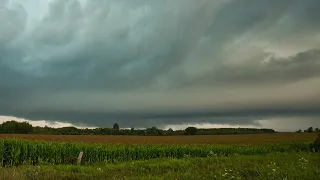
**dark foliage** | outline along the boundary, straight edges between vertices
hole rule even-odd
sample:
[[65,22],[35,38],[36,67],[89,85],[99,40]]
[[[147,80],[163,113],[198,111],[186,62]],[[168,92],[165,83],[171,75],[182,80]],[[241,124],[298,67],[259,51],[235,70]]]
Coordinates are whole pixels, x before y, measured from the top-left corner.
[[0,133],[11,134],[18,134],[16,133],[23,134],[29,134],[33,132],[33,127],[27,122],[20,122],[12,121],[8,121],[3,123],[0,125]]
[[0,125],[0,133],[9,134],[41,134],[64,135],[126,135],[149,136],[166,136],[189,135],[215,135],[238,134],[254,134],[271,133],[275,133],[275,131],[271,129],[266,129],[244,128],[220,128],[202,129],[198,129],[195,127],[189,127],[184,130],[174,130],[170,129],[166,130],[159,129],[154,126],[150,128],[142,129],[133,129],[135,128],[127,129],[120,129],[119,124],[114,124],[113,128],[100,128],[90,129],[86,128],[84,129],[80,129],[75,127],[71,127],[55,128],[44,126],[46,127],[34,127],[28,123],[24,122],[8,121]]

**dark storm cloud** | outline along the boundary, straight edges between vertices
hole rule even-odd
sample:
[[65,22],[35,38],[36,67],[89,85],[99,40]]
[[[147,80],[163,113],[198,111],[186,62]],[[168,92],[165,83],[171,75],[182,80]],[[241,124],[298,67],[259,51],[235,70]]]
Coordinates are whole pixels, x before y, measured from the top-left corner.
[[[227,0],[213,1],[201,0],[147,1],[143,0],[131,1],[107,0],[103,1],[73,0],[32,1],[24,2],[13,0],[8,1],[0,0],[0,40],[0,114],[33,119],[58,120],[81,124],[100,126],[111,125],[115,120],[123,126],[143,126],[207,122],[233,124],[253,124],[258,119],[279,116],[319,116],[320,94],[315,90],[320,88],[320,12],[317,8],[320,4],[319,0]],[[43,6],[41,11],[34,9],[35,4]]]
[[214,72],[210,72],[194,79],[190,79],[186,82],[184,86],[189,86],[194,84],[199,85],[199,84],[203,85],[218,84],[247,84],[249,85],[254,83],[258,84],[262,82],[271,84],[290,83],[314,77],[320,77],[320,49],[314,49],[303,52],[297,53],[296,55],[284,58],[275,57],[273,54],[266,54],[260,57],[260,61],[251,61],[247,63],[244,63],[240,66],[233,67],[231,66],[220,66],[219,69]]
[[320,116],[319,109],[315,108],[288,109],[282,108],[278,109],[272,108],[269,109],[265,108],[263,109],[235,110],[223,111],[210,111],[206,110],[191,112],[159,113],[160,112],[142,113],[101,113],[79,112],[66,111],[62,112],[41,112],[40,109],[37,113],[27,114],[29,113],[15,114],[21,117],[25,117],[32,116],[34,120],[49,119],[57,119],[61,121],[65,121],[70,122],[75,125],[80,125],[84,122],[99,127],[111,127],[113,123],[117,123],[126,128],[133,127],[150,127],[156,125],[162,129],[165,125],[173,125],[201,123],[211,123],[237,125],[260,125],[257,121],[275,117],[280,118],[285,118],[289,117],[302,118],[309,115]]

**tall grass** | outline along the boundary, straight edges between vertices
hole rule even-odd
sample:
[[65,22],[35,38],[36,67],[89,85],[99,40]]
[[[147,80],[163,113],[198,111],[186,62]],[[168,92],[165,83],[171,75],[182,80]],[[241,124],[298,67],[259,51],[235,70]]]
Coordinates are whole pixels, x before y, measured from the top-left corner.
[[287,152],[304,152],[309,151],[309,145],[304,143],[286,144],[260,145],[198,145],[200,146],[192,145],[116,145],[76,143],[68,143],[56,142],[23,140],[11,139],[0,140],[0,165],[3,166],[34,165],[39,164],[70,164],[73,162],[69,159],[76,158],[80,151],[83,151],[83,155],[82,164],[87,165],[95,163],[105,163],[120,162],[136,160],[146,160],[158,158],[172,158],[195,157],[222,156],[226,156],[239,154],[244,155],[261,155],[278,152],[280,153]]

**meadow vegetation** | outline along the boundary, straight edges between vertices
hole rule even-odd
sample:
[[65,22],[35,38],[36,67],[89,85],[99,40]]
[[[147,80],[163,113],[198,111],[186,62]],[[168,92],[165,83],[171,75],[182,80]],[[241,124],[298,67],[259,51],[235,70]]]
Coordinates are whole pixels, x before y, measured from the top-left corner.
[[[81,136],[25,135],[0,135],[0,180],[52,180],[119,179],[170,179],[174,180],[187,179],[259,179],[300,179],[320,179],[320,154],[310,149],[310,145],[318,135],[314,133],[287,133],[277,134],[235,135],[195,136],[173,136],[167,137],[161,136]],[[82,164],[74,164],[79,152],[83,152]],[[108,141],[99,141],[107,137]],[[100,140],[93,142],[91,138]],[[204,139],[211,139],[211,141],[204,141]],[[30,140],[31,137],[39,140]],[[81,142],[74,142],[78,140],[84,140]]]
[[147,160],[159,158],[173,158],[178,159],[186,157],[190,157],[194,158],[201,157],[241,155],[264,155],[272,153],[306,152],[310,152],[309,144],[305,143],[279,144],[255,145],[109,145],[99,144],[77,143],[63,143],[59,142],[37,141],[15,140],[5,139],[0,141],[0,165],[5,166],[31,165],[46,164],[58,165],[59,164],[72,164],[72,159],[76,157],[81,151],[84,153],[83,157],[82,164],[87,165],[95,163],[107,163],[122,162],[140,160]]
[[193,158],[185,157],[181,159],[170,158],[168,159],[154,159],[146,161],[131,161],[108,164],[97,164],[89,166],[58,165],[54,166],[50,165],[22,166],[7,168],[0,168],[0,179],[11,180],[99,180],[112,179],[117,180],[121,179],[136,180],[162,180],[212,180],[241,179],[245,180],[249,179],[282,180],[286,179],[289,180],[315,180],[319,179],[320,171],[320,158],[319,154],[303,152],[295,152],[293,153],[272,153],[264,155],[232,155],[227,157],[223,156],[221,157]]

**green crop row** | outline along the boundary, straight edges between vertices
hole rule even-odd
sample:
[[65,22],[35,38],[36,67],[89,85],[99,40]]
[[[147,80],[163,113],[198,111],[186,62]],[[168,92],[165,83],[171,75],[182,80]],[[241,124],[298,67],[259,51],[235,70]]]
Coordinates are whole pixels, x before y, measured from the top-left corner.
[[271,153],[296,152],[304,152],[309,151],[309,145],[304,143],[288,144],[258,145],[198,145],[200,146],[192,145],[113,145],[85,143],[67,143],[59,142],[37,141],[9,139],[0,140],[0,166],[9,166],[47,164],[73,164],[78,155],[82,150],[83,156],[81,164],[86,165],[97,163],[108,163],[129,161],[136,160],[146,160],[158,158],[179,158],[192,157],[227,156],[240,154],[243,155],[262,155]]

